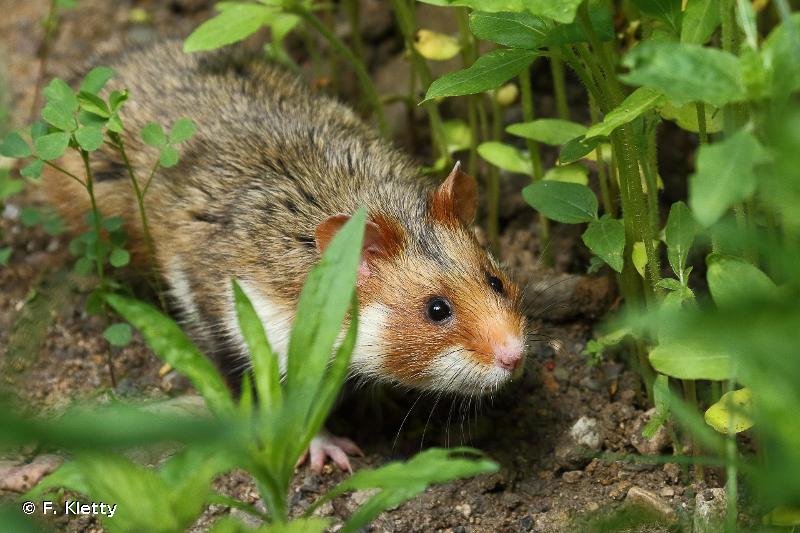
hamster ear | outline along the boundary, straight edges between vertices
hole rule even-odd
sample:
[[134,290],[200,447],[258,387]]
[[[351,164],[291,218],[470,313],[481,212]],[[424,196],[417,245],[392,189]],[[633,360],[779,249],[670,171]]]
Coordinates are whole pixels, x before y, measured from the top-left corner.
[[434,191],[431,203],[431,214],[438,220],[446,221],[455,218],[467,226],[474,221],[477,208],[477,183],[475,179],[462,171],[459,160],[442,184]]
[[[387,220],[380,218],[377,223],[372,220],[366,221],[361,260],[359,271],[359,279],[370,275],[370,262],[379,257],[387,257],[395,251],[398,245],[395,232]],[[318,249],[322,254],[335,235],[351,217],[344,214],[338,214],[330,217],[319,224],[315,231],[316,243]]]

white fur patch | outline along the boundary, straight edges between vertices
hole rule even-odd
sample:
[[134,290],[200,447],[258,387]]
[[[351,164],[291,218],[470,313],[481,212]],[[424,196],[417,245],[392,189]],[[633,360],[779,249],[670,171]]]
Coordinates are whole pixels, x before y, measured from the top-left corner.
[[495,365],[487,365],[479,363],[470,356],[468,350],[462,346],[452,346],[442,351],[432,362],[429,372],[431,380],[427,386],[431,390],[454,392],[464,394],[490,394],[495,392],[511,378],[511,371],[499,367]]
[[[287,367],[287,357],[290,331],[291,327],[291,313],[285,309],[276,305],[252,284],[246,281],[239,280],[239,285],[250,300],[263,326],[272,351],[278,356],[281,373],[285,374]],[[243,349],[243,353],[247,353],[243,337],[239,328],[235,307],[233,293],[231,288],[228,310],[225,319],[229,330]]]
[[169,284],[171,296],[177,301],[186,320],[195,320],[198,315],[198,310],[186,272],[184,268],[183,261],[179,255],[174,255],[169,261],[166,270],[166,277]]
[[381,304],[371,304],[360,311],[357,340],[351,362],[351,372],[361,377],[367,377],[382,380],[385,374],[383,367],[383,342],[382,333],[386,326],[389,309]]

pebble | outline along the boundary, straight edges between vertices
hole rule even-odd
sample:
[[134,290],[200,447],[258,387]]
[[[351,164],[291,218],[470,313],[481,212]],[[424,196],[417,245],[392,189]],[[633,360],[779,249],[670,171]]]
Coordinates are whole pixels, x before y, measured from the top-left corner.
[[625,501],[629,504],[647,509],[655,513],[664,519],[667,523],[674,523],[678,520],[675,510],[667,503],[654,493],[637,486],[633,486],[628,491]]
[[588,512],[592,513],[596,512],[600,509],[600,505],[596,502],[593,501],[588,503],[586,508]]
[[564,472],[562,476],[562,480],[567,483],[572,484],[576,483],[582,478],[584,473],[580,470],[570,471]]
[[724,527],[726,508],[726,494],[724,488],[713,488],[699,492],[695,498],[695,507],[693,519],[693,529],[694,533],[723,533]]
[[639,415],[634,422],[632,433],[630,439],[631,443],[641,455],[657,455],[663,452],[670,444],[669,436],[665,426],[662,425],[650,439],[642,435],[642,430],[646,424],[655,413],[655,409],[652,409]]
[[675,483],[679,481],[681,474],[681,468],[678,464],[674,463],[666,463],[663,467],[663,471],[671,482]]
[[455,510],[461,513],[464,517],[469,518],[472,513],[472,509],[470,505],[466,503],[458,505],[455,506]]
[[598,423],[596,419],[583,416],[574,424],[570,430],[570,435],[576,444],[594,450],[599,450],[601,445],[601,438],[598,429]]
[[675,490],[671,487],[663,487],[659,493],[661,497],[673,497],[675,494]]

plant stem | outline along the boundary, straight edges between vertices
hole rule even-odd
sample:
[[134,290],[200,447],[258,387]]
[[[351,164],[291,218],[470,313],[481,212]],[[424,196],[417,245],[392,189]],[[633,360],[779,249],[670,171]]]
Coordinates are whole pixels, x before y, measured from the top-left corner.
[[[467,95],[468,111],[468,123],[471,134],[470,138],[469,157],[467,167],[469,175],[474,176],[477,170],[478,158],[477,148],[478,142],[478,99],[481,95]],[[464,67],[467,67],[473,63],[477,57],[475,40],[470,31],[467,10],[464,8],[457,8],[461,45],[461,54]]]
[[[725,519],[725,527],[726,533],[736,533],[738,509],[737,505],[738,493],[738,489],[737,476],[738,476],[736,435],[732,426],[734,417],[730,417],[728,430],[726,437],[725,454],[726,464],[726,481],[725,485],[727,504]],[[731,392],[733,389],[733,379],[726,382],[726,392]]]
[[49,161],[42,161],[47,165],[64,174],[76,181],[85,188],[87,187],[86,183],[74,174],[59,166]]
[[[490,248],[495,257],[500,257],[499,231],[499,214],[500,184],[499,173],[496,168],[490,168],[489,179],[487,185],[487,229]],[[493,95],[491,96],[492,108],[492,139],[497,142],[500,142],[502,135],[502,111],[499,103]]]
[[[684,393],[684,398],[688,404],[692,406],[695,410],[699,410],[697,398],[696,384],[694,380],[683,380],[681,381]],[[689,434],[689,441],[693,457],[702,457],[702,451],[699,446],[699,442]],[[695,463],[695,476],[697,481],[702,481],[704,478],[704,472],[703,465],[699,463]]]
[[37,78],[29,117],[29,122],[34,122],[36,118],[42,91],[46,67],[49,57],[52,39],[58,24],[58,9],[56,0],[50,0],[50,3],[47,16],[43,24],[44,32],[40,53]]
[[563,120],[570,120],[570,115],[568,103],[566,95],[565,84],[565,73],[562,60],[556,55],[550,56],[550,64],[554,93],[558,115]]
[[382,107],[378,93],[364,65],[342,41],[334,34],[315,16],[303,7],[296,5],[289,10],[299,16],[323,36],[334,49],[339,53],[350,63],[358,78],[365,96],[370,104],[377,119],[379,131],[384,138],[389,138],[390,134],[387,121]]
[[695,104],[697,116],[699,135],[699,141],[700,145],[704,145],[708,143],[707,125],[706,121],[705,106],[703,102],[696,102]]
[[[433,76],[425,60],[419,53],[414,45],[414,37],[416,24],[413,12],[406,0],[392,0],[392,5],[396,15],[398,23],[405,40],[405,45],[410,57],[412,67],[417,74],[423,86],[427,89],[433,81]],[[442,119],[436,102],[428,101],[423,105],[428,115],[431,129],[434,151],[438,153],[440,158],[444,158],[446,166],[450,164],[451,158],[447,148],[447,143]]]
[[[526,68],[519,76],[520,82],[521,99],[523,118],[526,123],[534,120],[533,95],[530,78],[531,74],[530,68]],[[552,251],[550,245],[550,232],[548,219],[539,212],[538,217],[540,232],[540,261],[545,265],[549,267],[553,267],[553,260]],[[542,179],[543,175],[543,170],[539,146],[537,142],[530,139],[525,139],[532,164],[532,181],[538,181]]]

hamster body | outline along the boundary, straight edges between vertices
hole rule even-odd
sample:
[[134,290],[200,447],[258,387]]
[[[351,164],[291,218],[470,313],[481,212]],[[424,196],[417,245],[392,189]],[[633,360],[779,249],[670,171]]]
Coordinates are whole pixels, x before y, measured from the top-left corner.
[[[393,148],[345,106],[329,98],[312,94],[291,74],[262,62],[241,60],[228,53],[186,55],[174,41],[106,61],[116,72],[109,88],[127,88],[131,95],[121,114],[127,132],[125,149],[140,180],[146,178],[157,154],[137,137],[143,125],[153,120],[167,129],[177,118],[190,117],[198,127],[194,137],[180,146],[181,160],[176,167],[158,170],[145,200],[155,247],[155,264],[191,333],[204,349],[244,363],[246,355],[236,322],[230,279],[237,278],[253,302],[275,351],[285,359],[293,313],[303,282],[336,230],[361,206],[367,207],[369,217],[357,288],[361,307],[359,335],[351,370],[358,377],[429,390],[479,394],[496,391],[523,365],[526,322],[519,308],[520,291],[478,243],[468,227],[476,211],[476,182],[457,168],[437,187],[421,176],[412,160]],[[124,215],[136,256],[144,253],[135,199],[128,176],[118,154],[109,150],[92,154],[98,204],[105,216]],[[71,220],[79,221],[88,208],[84,192],[63,176],[49,176],[51,194]],[[68,160],[62,164],[82,174],[79,160]]]

